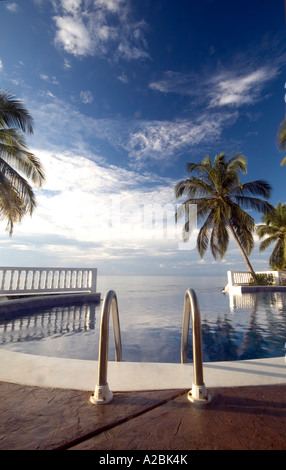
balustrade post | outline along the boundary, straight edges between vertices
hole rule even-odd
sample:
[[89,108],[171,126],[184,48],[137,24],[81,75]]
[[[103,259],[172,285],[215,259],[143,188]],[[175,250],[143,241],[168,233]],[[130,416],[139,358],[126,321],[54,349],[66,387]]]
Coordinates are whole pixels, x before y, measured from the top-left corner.
[[91,274],[92,278],[91,285],[91,293],[96,293],[97,277],[97,269],[95,268],[93,269],[91,269]]

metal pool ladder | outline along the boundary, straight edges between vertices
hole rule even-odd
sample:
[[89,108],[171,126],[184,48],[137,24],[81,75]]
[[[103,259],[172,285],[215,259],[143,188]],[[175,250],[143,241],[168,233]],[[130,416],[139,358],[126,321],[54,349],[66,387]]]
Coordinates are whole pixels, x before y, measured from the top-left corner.
[[[190,289],[185,293],[181,344],[181,363],[187,363],[187,352],[190,317],[191,314],[192,318],[193,352],[193,361],[194,373],[192,389],[188,392],[188,399],[193,402],[209,403],[211,397],[208,393],[203,380],[203,366],[202,353],[201,330],[201,324],[199,304],[194,290]],[[118,307],[117,296],[113,290],[109,290],[106,294],[103,302],[101,314],[98,363],[98,380],[96,385],[94,394],[90,397],[90,401],[94,404],[107,404],[112,400],[113,394],[109,389],[107,378],[109,331],[109,323],[110,311],[112,308],[113,325],[115,345],[115,357],[116,361],[121,361],[122,357],[122,351]]]
[[183,318],[181,344],[181,363],[187,363],[187,351],[189,331],[190,315],[192,316],[192,328],[193,350],[193,369],[194,367],[192,388],[188,394],[188,399],[192,402],[208,403],[212,397],[208,393],[203,380],[203,362],[202,351],[201,328],[200,310],[198,300],[195,291],[192,289],[190,289],[185,292]]
[[90,401],[94,404],[105,404],[110,402],[113,398],[113,394],[109,389],[107,381],[108,349],[109,337],[109,325],[110,311],[112,308],[113,325],[115,345],[115,361],[122,361],[122,350],[120,328],[119,320],[118,305],[116,293],[112,290],[109,290],[106,294],[103,302],[101,314],[99,344],[98,367],[98,378],[94,394],[90,397]]

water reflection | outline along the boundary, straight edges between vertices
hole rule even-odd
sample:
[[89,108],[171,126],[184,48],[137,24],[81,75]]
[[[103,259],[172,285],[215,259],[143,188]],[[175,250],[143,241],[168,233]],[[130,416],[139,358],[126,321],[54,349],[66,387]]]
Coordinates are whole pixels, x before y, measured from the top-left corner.
[[[285,294],[280,293],[260,292],[253,294],[242,294],[235,299],[235,309],[232,309],[232,315],[225,314],[218,316],[215,322],[210,322],[208,318],[204,318],[202,322],[202,333],[203,353],[204,361],[240,360],[281,356],[285,355],[286,327],[286,299]],[[248,313],[248,315],[244,315],[244,322],[241,323],[243,313]],[[191,350],[189,353],[191,359]]]
[[6,345],[9,343],[36,341],[42,340],[46,338],[80,333],[94,329],[96,322],[96,303],[63,306],[41,309],[37,309],[37,311],[29,310],[25,311],[25,314],[10,314],[11,318],[7,317],[0,319],[0,345]]
[[[282,293],[261,292],[254,294],[243,294],[236,299],[234,309],[230,311],[227,294],[200,292],[198,296],[201,311],[202,327],[203,361],[207,362],[249,359],[272,357],[285,355],[286,329],[286,296]],[[90,303],[30,311],[16,317],[14,313],[5,318],[0,316],[0,347],[26,353],[52,355],[82,359],[97,359],[100,311],[101,307],[99,303]],[[180,363],[180,347],[183,307],[180,296],[174,295],[163,297],[158,290],[158,295],[131,303],[120,301],[120,320],[124,361],[169,362]],[[113,331],[110,332],[109,354],[110,360],[114,359]],[[192,362],[192,333],[190,328],[188,355],[188,361]]]
[[286,306],[286,297],[285,293],[279,292],[270,292],[265,291],[265,292],[248,293],[238,294],[238,295],[230,293],[228,294],[229,298],[229,302],[230,310],[233,312],[238,309],[242,309],[255,308],[257,303],[257,299],[260,299],[260,302],[264,302],[270,306],[281,310],[285,310]]
[[215,326],[208,324],[206,319],[202,324],[202,333],[203,355],[204,361],[219,361],[235,360],[237,355],[236,351],[237,351],[236,341],[238,337],[230,321],[226,315],[222,318],[218,317],[217,321]]

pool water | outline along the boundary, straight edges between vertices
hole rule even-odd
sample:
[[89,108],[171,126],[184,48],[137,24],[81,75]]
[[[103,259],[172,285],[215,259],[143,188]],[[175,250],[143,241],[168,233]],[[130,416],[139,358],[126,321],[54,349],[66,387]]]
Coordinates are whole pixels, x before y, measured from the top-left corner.
[[[118,298],[123,357],[123,361],[144,362],[160,362],[179,363],[184,295],[187,288],[193,288],[196,292],[200,306],[202,327],[203,360],[206,362],[276,357],[285,355],[286,329],[286,294],[280,292],[268,293],[245,294],[232,298],[221,290],[225,284],[225,278],[203,278],[160,276],[141,276],[127,277],[98,276],[98,291],[103,294],[109,289],[115,290]],[[28,310],[21,314],[0,315],[0,347],[23,353],[91,360],[98,359],[98,347],[101,304],[86,304]],[[110,324],[109,359],[114,360],[114,344],[111,318]],[[188,355],[188,360],[192,362],[192,338],[190,329]]]

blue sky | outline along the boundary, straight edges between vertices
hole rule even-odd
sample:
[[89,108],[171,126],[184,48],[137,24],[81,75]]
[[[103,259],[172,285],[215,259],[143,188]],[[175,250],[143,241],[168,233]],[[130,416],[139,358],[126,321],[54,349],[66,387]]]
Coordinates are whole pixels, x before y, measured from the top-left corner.
[[[182,249],[178,235],[168,236],[155,225],[151,234],[135,219],[143,208],[176,206],[174,183],[186,177],[185,162],[198,162],[206,155],[242,153],[248,158],[248,173],[242,180],[266,179],[273,187],[271,202],[285,201],[284,195],[286,168],[279,165],[283,157],[277,147],[276,136],[279,125],[285,114],[286,73],[285,12],[283,0],[270,1],[182,0],[32,0],[18,1],[0,1],[0,66],[1,88],[11,91],[17,98],[22,99],[34,118],[34,135],[28,138],[29,147],[41,160],[46,170],[46,181],[42,189],[36,191],[38,206],[32,218],[28,217],[15,227],[13,237],[9,238],[3,222],[0,235],[1,264],[13,266],[96,266],[102,274],[224,275],[228,269],[246,269],[240,254],[231,240],[225,260],[215,262],[209,252],[202,261],[194,247]],[[268,253],[258,254],[258,242],[251,256],[254,269],[260,270],[268,268]],[[253,214],[257,223],[261,216]]]

